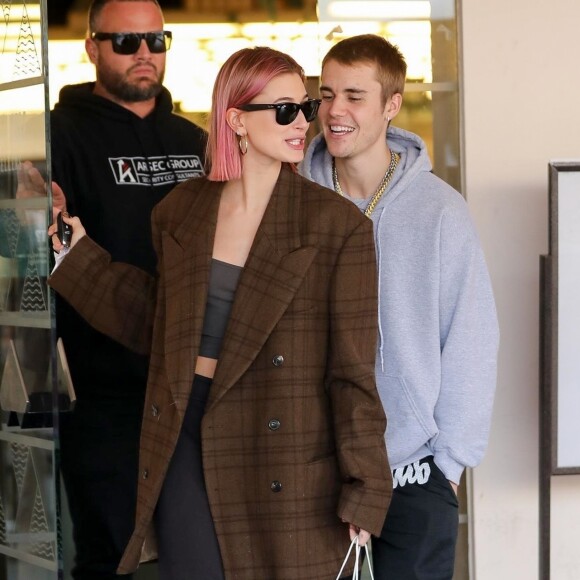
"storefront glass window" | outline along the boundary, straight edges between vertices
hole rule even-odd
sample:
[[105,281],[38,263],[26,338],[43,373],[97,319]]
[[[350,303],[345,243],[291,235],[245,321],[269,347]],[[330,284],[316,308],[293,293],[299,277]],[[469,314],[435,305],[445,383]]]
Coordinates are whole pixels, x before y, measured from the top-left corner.
[[46,282],[48,271],[48,238],[47,234],[49,199],[45,185],[47,179],[46,112],[48,103],[43,61],[47,36],[42,14],[45,6],[41,3],[14,0],[3,4],[0,25],[0,513],[0,579],[46,580],[58,578],[59,565],[56,471],[56,452],[54,419],[57,415],[56,360],[52,340],[53,319],[49,292]]

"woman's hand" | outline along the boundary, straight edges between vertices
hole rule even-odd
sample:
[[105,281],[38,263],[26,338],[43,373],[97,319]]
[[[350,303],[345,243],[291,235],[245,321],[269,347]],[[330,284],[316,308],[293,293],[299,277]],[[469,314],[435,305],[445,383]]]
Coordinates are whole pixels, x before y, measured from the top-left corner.
[[[72,235],[69,248],[72,248],[82,237],[86,235],[86,232],[79,218],[69,216],[67,212],[62,212],[63,220],[66,224],[70,225],[72,229]],[[54,251],[59,253],[64,247],[57,235],[57,225],[55,221],[48,229],[48,234],[51,238]]]
[[364,547],[367,542],[369,541],[371,534],[365,530],[357,527],[352,524],[349,524],[349,531],[351,542],[358,534],[359,542],[359,546]]

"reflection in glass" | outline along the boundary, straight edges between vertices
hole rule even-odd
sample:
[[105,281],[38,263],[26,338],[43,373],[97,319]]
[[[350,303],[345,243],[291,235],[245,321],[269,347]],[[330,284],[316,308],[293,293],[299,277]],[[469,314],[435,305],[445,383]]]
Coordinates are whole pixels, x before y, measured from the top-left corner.
[[23,562],[36,565],[48,570],[57,571],[56,547],[56,526],[54,505],[55,497],[52,468],[52,454],[53,446],[46,430],[28,432],[29,439],[21,442],[16,435],[3,430],[0,434],[0,463],[4,467],[0,473],[0,552],[13,557],[18,556]]
[[[0,101],[10,100],[11,108],[0,113],[0,324],[50,327],[46,278],[48,271],[47,207],[45,147],[44,92],[42,83],[31,86],[0,91]],[[22,108],[30,104],[32,111]]]
[[30,2],[14,0],[2,3],[3,19],[0,20],[0,38],[2,39],[0,47],[0,83],[4,83],[37,77],[41,75],[42,67],[40,44],[40,6],[38,2]]
[[53,394],[55,356],[51,347],[51,311],[46,280],[48,273],[48,238],[46,234],[49,202],[45,185],[46,178],[45,83],[42,60],[41,7],[39,2],[12,0],[3,3],[0,24],[0,505],[0,578],[22,578],[40,580],[56,580],[59,572],[57,498],[54,430],[52,426],[56,389]]

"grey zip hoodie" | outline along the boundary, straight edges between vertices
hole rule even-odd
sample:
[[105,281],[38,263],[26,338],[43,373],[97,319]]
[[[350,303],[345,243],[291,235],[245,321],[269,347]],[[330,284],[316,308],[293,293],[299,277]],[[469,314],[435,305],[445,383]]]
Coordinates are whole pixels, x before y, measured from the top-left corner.
[[[386,442],[391,468],[395,470],[430,454],[448,479],[458,483],[465,466],[473,467],[481,461],[487,444],[495,389],[499,332],[492,289],[482,250],[465,201],[461,195],[431,172],[431,165],[424,142],[415,134],[389,126],[387,137],[388,146],[402,156],[387,190],[372,213],[379,273],[379,339],[376,366],[377,385],[388,419]],[[312,141],[299,170],[303,175],[333,190],[332,159],[327,150],[323,135],[319,134]],[[352,200],[363,212],[370,200]]]

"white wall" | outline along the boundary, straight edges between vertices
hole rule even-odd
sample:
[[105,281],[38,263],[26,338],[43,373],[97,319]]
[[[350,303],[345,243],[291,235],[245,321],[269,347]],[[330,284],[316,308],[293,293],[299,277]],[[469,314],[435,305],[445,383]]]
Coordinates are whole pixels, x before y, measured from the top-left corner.
[[[492,276],[500,318],[501,338],[498,387],[490,443],[485,460],[473,473],[474,567],[472,580],[530,580],[539,579],[538,500],[538,414],[539,256],[548,252],[548,203],[547,162],[554,158],[580,158],[580,0],[531,1],[527,0],[461,0],[460,14],[463,42],[466,197],[478,226]],[[580,476],[560,476],[552,479],[552,553],[551,580],[578,580],[580,576]]]

